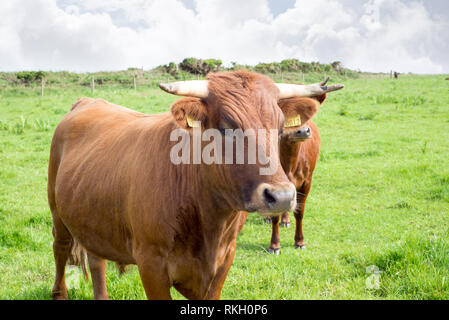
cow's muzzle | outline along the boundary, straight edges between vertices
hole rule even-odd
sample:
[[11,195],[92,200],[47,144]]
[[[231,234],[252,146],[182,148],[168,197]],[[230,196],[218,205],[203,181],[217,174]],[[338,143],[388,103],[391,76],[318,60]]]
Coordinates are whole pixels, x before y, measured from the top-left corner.
[[290,129],[285,133],[281,136],[286,139],[294,142],[299,141],[304,141],[312,137],[312,131],[309,126],[304,126],[300,128],[295,130]]
[[296,187],[291,183],[283,183],[275,185],[265,183],[261,183],[256,189],[253,194],[251,201],[247,206],[246,210],[250,212],[257,211],[260,216],[269,216],[278,215],[288,211],[294,210],[296,206]]
[[303,126],[305,127],[301,127],[299,130],[295,131],[292,137],[293,139],[298,140],[305,140],[310,138],[312,133],[310,128],[308,126]]

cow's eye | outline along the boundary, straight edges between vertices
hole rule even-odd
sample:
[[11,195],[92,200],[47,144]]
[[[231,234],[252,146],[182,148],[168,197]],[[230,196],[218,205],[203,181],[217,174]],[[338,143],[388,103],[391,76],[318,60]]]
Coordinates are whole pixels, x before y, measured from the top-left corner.
[[220,127],[218,129],[222,135],[227,136],[233,136],[233,132],[234,130],[230,128],[226,128]]
[[233,134],[233,128],[228,124],[224,121],[221,121],[218,127],[218,129],[222,135],[228,136],[232,136]]

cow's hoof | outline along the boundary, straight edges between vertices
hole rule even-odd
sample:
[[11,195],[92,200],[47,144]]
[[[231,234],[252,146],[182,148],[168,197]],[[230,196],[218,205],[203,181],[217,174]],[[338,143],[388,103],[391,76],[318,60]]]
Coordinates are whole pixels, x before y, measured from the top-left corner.
[[290,228],[290,223],[288,223],[282,222],[280,225],[281,227]]
[[53,293],[52,295],[52,299],[55,300],[68,300],[68,296],[66,295],[57,294]]
[[280,249],[277,249],[269,248],[268,251],[270,254],[279,255],[280,253]]
[[305,250],[306,248],[306,246],[304,245],[295,245],[295,249]]

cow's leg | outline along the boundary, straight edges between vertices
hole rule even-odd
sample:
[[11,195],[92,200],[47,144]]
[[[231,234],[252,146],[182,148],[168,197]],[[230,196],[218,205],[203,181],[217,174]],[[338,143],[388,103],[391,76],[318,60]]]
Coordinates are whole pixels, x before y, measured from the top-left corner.
[[274,216],[271,218],[272,222],[272,232],[271,243],[268,251],[277,255],[280,253],[280,244],[279,227],[280,217],[278,216]]
[[146,293],[147,298],[151,300],[171,300],[170,289],[170,281],[167,273],[165,264],[163,260],[160,256],[150,256],[148,252],[147,253],[143,253],[136,256],[136,261],[139,271],[142,283]]
[[68,299],[67,289],[65,281],[65,267],[69,256],[72,237],[70,233],[60,219],[54,214],[53,217],[53,234],[54,238],[53,247],[56,269],[55,282],[52,291],[52,298],[55,300],[63,300]]
[[225,258],[225,260],[222,265],[218,269],[215,277],[209,289],[206,299],[211,300],[219,300],[221,296],[221,292],[229,271],[234,259],[236,248],[236,242],[230,247],[230,251]]
[[272,223],[271,217],[269,216],[265,216],[267,217],[262,217],[263,221],[265,221],[265,223],[270,224]]
[[88,252],[88,257],[89,269],[90,269],[93,286],[94,294],[94,300],[108,300],[108,296],[106,284],[106,260],[98,257]]
[[305,184],[297,191],[297,206],[294,213],[296,221],[295,240],[295,249],[305,249],[304,234],[303,236],[302,224],[304,216],[305,205],[308,194],[310,190],[310,184]]
[[284,212],[286,213],[283,213],[281,217],[281,221],[280,226],[283,227],[289,228],[290,226],[290,221],[289,212]]

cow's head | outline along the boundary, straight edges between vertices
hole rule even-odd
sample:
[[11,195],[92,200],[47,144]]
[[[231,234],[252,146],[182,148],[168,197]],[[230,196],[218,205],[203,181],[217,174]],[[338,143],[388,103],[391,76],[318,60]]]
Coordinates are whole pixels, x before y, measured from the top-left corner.
[[[311,97],[294,97],[280,100],[278,104],[286,118],[284,126],[284,131],[282,135],[282,141],[293,144],[302,142],[312,137],[312,131],[308,125],[308,121],[312,119],[318,111],[320,106],[324,102],[327,97],[326,93]],[[321,87],[325,86],[329,79],[329,76],[326,80],[318,84]]]
[[[336,90],[336,87],[324,87],[317,85],[308,85],[274,84],[272,80],[265,76],[244,71],[209,74],[207,80],[178,82],[159,85],[162,89],[170,93],[190,97],[179,100],[172,105],[171,111],[177,125],[188,135],[191,143],[189,161],[195,165],[195,143],[197,154],[200,144],[202,153],[196,157],[202,164],[197,167],[203,188],[216,193],[215,202],[224,201],[233,210],[257,211],[260,215],[269,215],[277,214],[293,209],[296,205],[296,188],[287,178],[280,164],[278,147],[279,137],[283,132],[285,119],[296,110],[288,109],[285,116],[278,104],[278,100],[301,96],[315,96],[330,91]],[[317,110],[300,110],[304,120],[311,117]],[[209,157],[204,159],[205,151]]]
[[279,106],[284,114],[286,119],[282,136],[283,141],[287,141],[291,143],[298,143],[306,140],[312,138],[312,132],[307,122],[312,119],[314,115],[318,112],[320,104],[318,99],[311,98],[307,98],[295,97],[297,98],[284,99],[279,102]]

